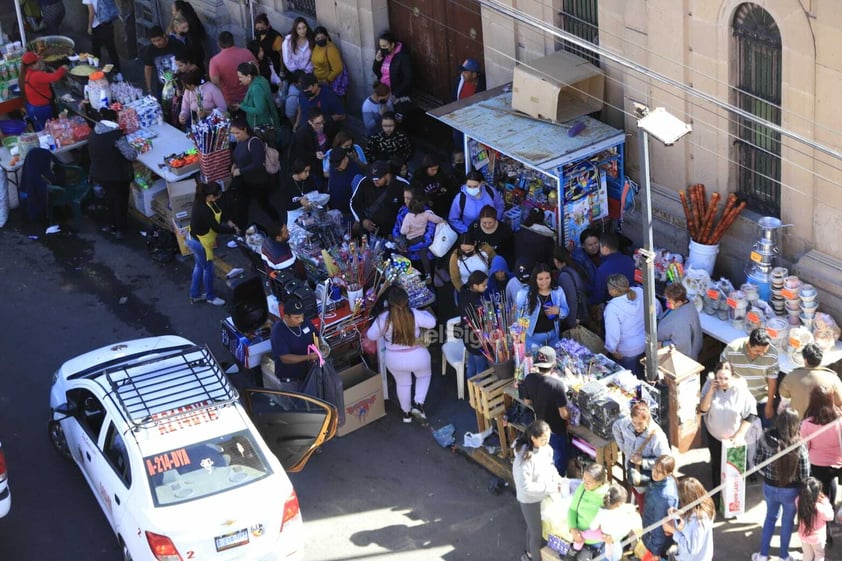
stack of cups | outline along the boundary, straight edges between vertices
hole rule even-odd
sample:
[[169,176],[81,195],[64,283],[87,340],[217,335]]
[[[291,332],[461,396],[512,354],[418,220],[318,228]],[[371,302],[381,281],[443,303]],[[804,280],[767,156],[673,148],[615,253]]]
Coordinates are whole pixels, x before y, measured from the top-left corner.
[[733,327],[739,329],[743,329],[744,328],[746,316],[749,305],[749,303],[744,292],[738,290],[730,293],[727,299],[727,303],[730,309],[729,314],[729,318]]
[[788,269],[781,267],[777,267],[772,269],[770,276],[771,295],[770,302],[777,316],[782,316],[785,314],[785,305],[782,293],[784,286],[784,280],[788,275]]
[[802,284],[800,280],[797,276],[789,276],[784,279],[784,286],[781,293],[784,298],[785,309],[790,325],[795,326],[801,325],[801,321],[800,317],[801,311],[801,303],[799,295],[799,290]]
[[809,284],[803,284],[800,288],[798,293],[799,295],[801,312],[799,317],[803,326],[809,330],[812,330],[813,320],[817,311],[818,303],[816,300],[817,294],[815,287]]

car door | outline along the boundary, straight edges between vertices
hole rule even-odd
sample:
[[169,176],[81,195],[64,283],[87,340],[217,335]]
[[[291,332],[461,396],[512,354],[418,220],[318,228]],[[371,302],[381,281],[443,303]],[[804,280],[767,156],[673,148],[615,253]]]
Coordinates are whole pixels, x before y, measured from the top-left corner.
[[98,468],[97,463],[99,451],[97,446],[105,419],[106,412],[102,402],[90,389],[80,387],[72,389],[67,392],[68,403],[72,405],[73,415],[66,418],[61,421],[69,449],[92,489],[96,491],[93,475]]
[[266,443],[288,472],[296,472],[302,469],[310,457],[320,445],[334,437],[336,433],[338,418],[337,410],[332,404],[311,396],[296,393],[257,389],[244,389],[243,393],[246,410]]
[[129,504],[129,493],[132,481],[131,462],[124,437],[109,417],[104,425],[98,445],[96,465],[97,469],[92,475],[100,504],[115,532],[119,533],[119,526]]

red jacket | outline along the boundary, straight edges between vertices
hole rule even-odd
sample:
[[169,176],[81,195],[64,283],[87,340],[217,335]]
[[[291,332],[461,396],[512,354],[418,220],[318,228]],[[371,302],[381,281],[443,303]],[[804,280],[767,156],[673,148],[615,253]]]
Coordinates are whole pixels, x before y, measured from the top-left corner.
[[26,99],[32,106],[43,106],[49,104],[53,96],[50,84],[64,78],[66,74],[66,67],[60,67],[56,72],[50,72],[39,70],[28,70],[25,74],[23,90]]

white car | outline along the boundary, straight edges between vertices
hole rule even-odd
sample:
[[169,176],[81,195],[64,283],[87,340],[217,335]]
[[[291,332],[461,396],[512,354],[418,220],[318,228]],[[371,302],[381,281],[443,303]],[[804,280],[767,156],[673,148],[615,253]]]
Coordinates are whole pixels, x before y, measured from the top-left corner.
[[302,523],[297,496],[285,471],[299,471],[319,445],[335,435],[338,414],[332,405],[306,395],[265,390],[244,390],[245,406],[210,351],[176,335],[129,341],[92,351],[64,363],[56,372],[51,389],[49,435],[56,449],[79,466],[117,537],[125,561],[240,560],[269,561],[296,559],[301,546]]
[[4,517],[9,513],[11,505],[11,496],[8,478],[7,467],[4,453],[2,448],[2,444],[0,444],[0,518]]

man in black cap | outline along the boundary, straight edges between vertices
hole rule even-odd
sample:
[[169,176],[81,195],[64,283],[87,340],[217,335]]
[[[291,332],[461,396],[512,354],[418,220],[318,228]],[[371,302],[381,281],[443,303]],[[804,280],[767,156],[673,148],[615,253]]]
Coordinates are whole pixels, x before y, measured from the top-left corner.
[[528,267],[524,258],[519,258],[516,262],[513,272],[513,277],[511,278],[506,286],[506,294],[509,299],[509,302],[516,302],[517,294],[523,289],[528,287],[528,282],[531,275],[531,271]]
[[339,129],[339,124],[346,119],[345,109],[341,101],[332,90],[321,86],[313,74],[304,74],[299,82],[299,88],[302,94],[299,98],[299,111],[296,126],[303,126],[311,106],[320,108],[326,120],[325,131],[330,143]]
[[288,298],[283,307],[282,319],[273,326],[271,332],[271,342],[272,356],[275,362],[275,374],[281,385],[281,390],[288,391],[299,391],[310,368],[310,363],[318,360],[318,355],[308,351],[308,346],[314,344],[314,338],[318,334],[311,321],[305,321],[304,314],[304,305],[300,299],[294,298]]
[[389,162],[381,161],[373,162],[369,176],[362,180],[355,186],[351,201],[351,210],[355,219],[366,232],[382,231],[386,236],[394,227],[398,212],[403,203],[403,191],[409,185],[407,181],[392,172]]
[[331,197],[330,202],[332,208],[340,210],[345,215],[351,215],[350,203],[356,178],[358,183],[365,178],[363,169],[351,159],[346,151],[338,147],[331,150],[329,155],[330,167],[330,173],[328,179],[328,191]]

